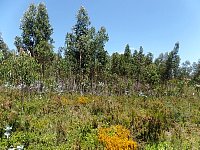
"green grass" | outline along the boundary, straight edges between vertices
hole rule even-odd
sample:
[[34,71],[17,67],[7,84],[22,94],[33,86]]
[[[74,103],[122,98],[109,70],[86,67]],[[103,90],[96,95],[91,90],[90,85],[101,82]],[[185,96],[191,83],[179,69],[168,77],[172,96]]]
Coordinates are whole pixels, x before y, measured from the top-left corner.
[[[148,98],[135,96],[103,96],[85,95],[84,97],[74,94],[67,94],[59,95],[55,93],[50,93],[42,95],[25,95],[24,100],[22,104],[20,92],[18,91],[0,90],[0,143],[1,149],[5,149],[11,145],[15,146],[23,144],[26,149],[40,149],[44,150],[49,149],[56,149],[60,150],[73,149],[104,149],[104,144],[99,142],[98,137],[98,129],[101,127],[108,127],[112,125],[122,125],[130,131],[132,140],[136,141],[139,149],[153,150],[166,149],[178,149],[182,150],[191,149],[200,149],[200,112],[199,97],[190,95],[183,97],[168,96],[159,98],[149,97]],[[9,125],[13,127],[10,139],[6,139],[4,135],[6,125]]]

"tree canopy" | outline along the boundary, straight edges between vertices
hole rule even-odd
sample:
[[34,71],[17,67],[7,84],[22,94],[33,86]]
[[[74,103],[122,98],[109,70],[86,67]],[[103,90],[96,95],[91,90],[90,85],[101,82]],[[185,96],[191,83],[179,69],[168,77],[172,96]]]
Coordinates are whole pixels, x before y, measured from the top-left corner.
[[[70,32],[66,33],[65,42],[64,40],[65,45],[60,47],[57,51],[54,49],[52,36],[53,32],[53,28],[50,23],[47,9],[44,3],[40,3],[37,5],[31,3],[27,10],[22,17],[20,27],[21,35],[15,37],[16,52],[11,52],[4,41],[2,36],[0,33],[0,49],[1,75],[4,77],[6,70],[9,75],[9,69],[7,69],[2,64],[10,64],[10,68],[14,67],[15,63],[23,65],[17,67],[20,72],[17,76],[25,76],[20,80],[29,85],[31,84],[26,80],[33,77],[26,71],[28,70],[37,74],[37,79],[46,84],[53,86],[58,85],[62,83],[62,89],[69,91],[76,91],[82,93],[119,93],[123,94],[129,91],[135,92],[152,90],[156,89],[160,86],[167,86],[171,80],[191,80],[198,84],[200,80],[199,74],[199,62],[192,64],[188,61],[187,61],[180,65],[179,46],[180,48],[179,42],[176,42],[173,49],[167,53],[162,53],[155,59],[151,52],[145,54],[143,47],[141,46],[137,49],[132,50],[128,43],[124,48],[124,53],[120,54],[116,52],[110,55],[105,48],[106,43],[108,42],[109,38],[106,28],[102,26],[97,30],[92,24],[88,12],[82,5],[76,14],[76,21]],[[4,81],[10,80],[7,77]],[[35,63],[32,67],[31,63]]]

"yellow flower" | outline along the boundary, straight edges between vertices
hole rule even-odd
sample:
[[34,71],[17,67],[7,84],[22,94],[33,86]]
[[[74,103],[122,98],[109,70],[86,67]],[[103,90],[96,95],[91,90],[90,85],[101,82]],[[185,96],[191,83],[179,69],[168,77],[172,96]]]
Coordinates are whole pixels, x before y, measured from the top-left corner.
[[99,141],[104,143],[107,150],[133,150],[137,149],[137,143],[129,138],[130,134],[130,131],[126,129],[123,126],[119,125],[115,125],[117,126],[112,126],[109,128],[99,128],[98,133],[98,135]]
[[89,99],[87,97],[81,96],[82,97],[78,97],[78,103],[83,104],[84,104],[88,103]]
[[69,103],[69,100],[65,97],[64,96],[61,98],[61,102],[63,106],[66,105],[70,104]]

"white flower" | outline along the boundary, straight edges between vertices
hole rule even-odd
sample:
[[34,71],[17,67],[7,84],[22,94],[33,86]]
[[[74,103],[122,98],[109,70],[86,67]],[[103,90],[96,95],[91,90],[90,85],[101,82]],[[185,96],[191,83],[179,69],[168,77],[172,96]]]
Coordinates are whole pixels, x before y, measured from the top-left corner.
[[24,146],[22,144],[21,146],[17,146],[17,150],[23,150]]
[[139,95],[140,97],[144,97],[147,98],[147,96],[142,92],[140,92]]
[[12,130],[12,126],[6,126],[5,131],[11,131]]
[[10,137],[10,132],[7,131],[3,134],[5,135],[7,139]]
[[8,138],[9,138],[11,134],[12,126],[7,125],[5,129],[6,132],[4,134],[8,140]]

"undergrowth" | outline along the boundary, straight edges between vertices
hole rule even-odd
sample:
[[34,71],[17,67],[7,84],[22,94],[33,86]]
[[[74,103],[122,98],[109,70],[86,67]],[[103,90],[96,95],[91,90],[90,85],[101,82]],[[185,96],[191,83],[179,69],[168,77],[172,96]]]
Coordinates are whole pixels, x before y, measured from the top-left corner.
[[[22,104],[20,92],[18,91],[0,90],[0,97],[0,149],[6,149],[12,146],[23,145],[25,149],[56,149],[60,150],[73,149],[144,149],[148,150],[151,149],[200,149],[200,113],[199,98],[195,96],[190,95],[183,97],[167,96],[158,98],[150,97],[146,98],[137,96],[104,96],[68,94],[63,94],[51,93],[39,95],[24,95],[24,101]],[[12,126],[11,136],[8,138],[4,135],[6,126]]]

